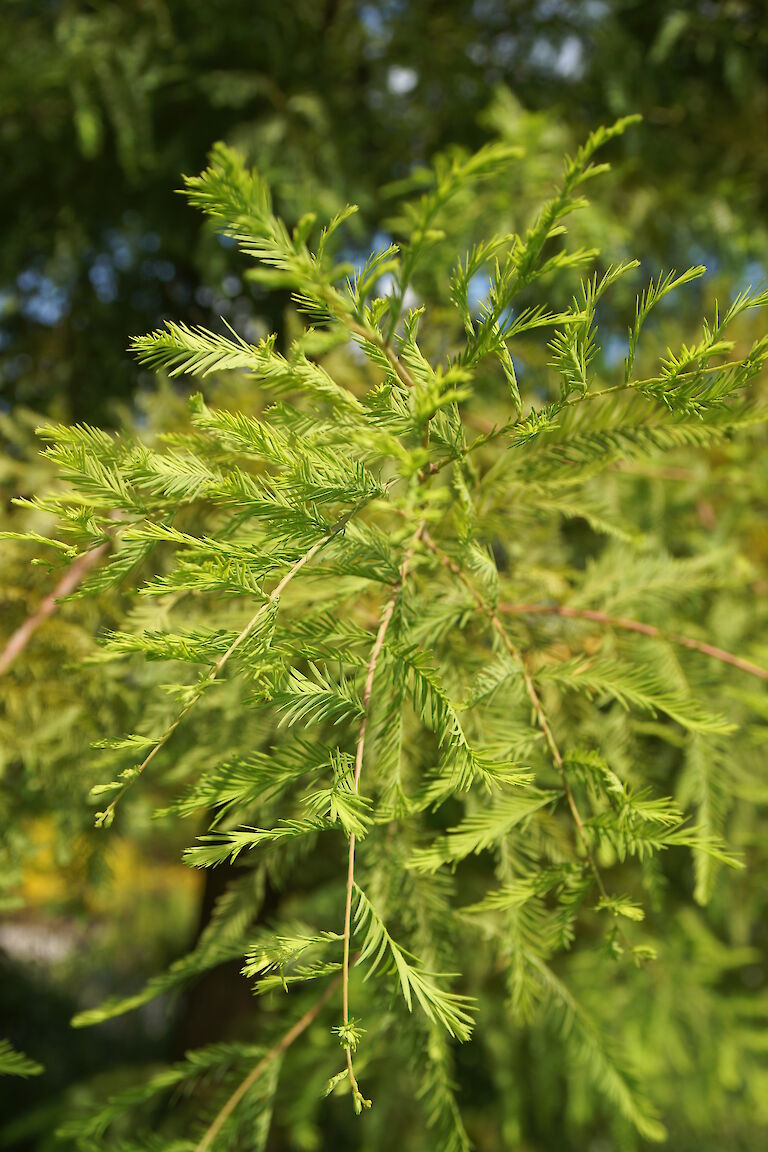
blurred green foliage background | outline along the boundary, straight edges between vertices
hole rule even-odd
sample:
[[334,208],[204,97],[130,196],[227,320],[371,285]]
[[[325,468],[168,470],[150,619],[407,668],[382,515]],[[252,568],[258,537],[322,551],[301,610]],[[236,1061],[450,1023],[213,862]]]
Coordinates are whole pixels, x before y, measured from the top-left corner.
[[5,1],[0,26],[0,134],[5,158],[0,185],[4,239],[0,252],[0,378],[4,401],[50,407],[64,418],[114,419],[113,401],[131,397],[138,375],[123,351],[131,334],[150,330],[164,314],[199,323],[223,313],[233,318],[259,317],[271,329],[280,301],[245,291],[219,242],[200,241],[197,221],[174,194],[183,173],[200,171],[212,142],[224,137],[256,161],[279,191],[278,209],[290,219],[310,204],[322,213],[348,201],[362,205],[361,230],[370,236],[382,227],[380,189],[451,143],[475,148],[494,131],[487,112],[500,88],[526,111],[540,113],[536,130],[559,134],[565,143],[582,138],[592,126],[632,111],[644,114],[644,125],[626,138],[622,190],[639,250],[669,265],[704,261],[739,275],[764,256],[768,205],[768,10],[759,0],[694,0],[679,4],[625,0],[475,0],[471,3],[329,0],[191,3],[187,0]]
[[[410,179],[415,167],[452,144],[473,148],[499,134],[526,147],[517,184],[494,209],[517,225],[557,178],[561,156],[597,124],[629,112],[642,112],[643,124],[620,141],[614,175],[591,223],[599,241],[643,257],[644,272],[705,262],[709,275],[678,299],[697,318],[705,302],[765,278],[768,255],[768,5],[757,0],[582,0],[379,0],[216,0],[4,0],[0,17],[0,216],[4,223],[0,255],[0,518],[12,520],[11,496],[37,491],[47,478],[32,433],[41,416],[155,430],[184,422],[181,393],[142,374],[124,351],[130,336],[156,328],[166,317],[216,328],[222,316],[247,338],[281,327],[289,296],[243,276],[242,261],[174,195],[182,174],[200,171],[212,142],[225,138],[262,169],[275,188],[277,209],[291,223],[310,207],[328,216],[349,201],[362,206],[354,226],[361,251],[391,232],[387,187]],[[127,682],[110,668],[51,686],[51,670],[91,652],[93,631],[120,618],[120,604],[64,609],[0,683],[0,810],[7,917],[0,929],[0,1030],[41,1058],[50,1070],[44,1090],[37,1081],[0,1089],[0,1147],[38,1150],[59,1147],[52,1135],[64,1095],[93,1071],[206,1042],[243,1006],[222,974],[203,983],[181,1013],[123,1019],[97,1036],[70,1032],[67,1022],[80,1003],[134,987],[156,967],[184,951],[206,920],[216,893],[178,864],[180,838],[170,829],[150,830],[149,809],[135,811],[129,834],[105,844],[90,831],[91,812],[65,803],[74,786],[84,793],[101,776],[90,742],[128,727],[147,684]],[[28,554],[8,548],[3,555],[0,645],[52,586],[51,574],[29,567]],[[765,528],[748,523],[750,558],[765,569],[768,550]],[[760,487],[766,472],[744,456],[744,504]],[[744,537],[738,500],[717,514]],[[223,699],[221,715],[210,718],[217,744],[228,717]],[[206,747],[190,747],[185,757],[205,758]],[[662,511],[675,524],[675,504]]]

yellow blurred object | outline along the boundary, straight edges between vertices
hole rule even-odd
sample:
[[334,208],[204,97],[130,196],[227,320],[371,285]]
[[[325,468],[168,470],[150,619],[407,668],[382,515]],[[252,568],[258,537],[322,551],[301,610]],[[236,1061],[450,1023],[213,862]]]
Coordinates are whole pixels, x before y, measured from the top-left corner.
[[112,913],[138,901],[145,895],[173,892],[190,900],[194,899],[202,887],[202,875],[180,863],[146,856],[141,845],[125,837],[111,833],[104,839],[105,880],[96,886],[88,875],[89,852],[93,849],[82,839],[71,846],[70,857],[66,863],[56,857],[56,829],[49,817],[31,821],[26,829],[31,849],[22,877],[21,893],[26,907],[30,909],[49,908],[53,905],[79,900],[87,911],[94,914]]

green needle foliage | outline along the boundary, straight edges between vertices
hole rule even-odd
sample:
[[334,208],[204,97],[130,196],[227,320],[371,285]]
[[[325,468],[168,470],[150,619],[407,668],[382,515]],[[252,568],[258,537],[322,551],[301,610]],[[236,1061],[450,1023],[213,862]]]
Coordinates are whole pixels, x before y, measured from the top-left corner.
[[0,1039],[0,1075],[24,1077],[39,1075],[43,1072],[43,1068],[39,1063],[13,1048],[9,1041]]
[[[711,1136],[738,1100],[737,1147],[749,1147],[750,1111],[766,1082],[759,1031],[766,1004],[728,981],[754,958],[748,939],[695,911],[718,893],[734,893],[760,861],[754,804],[763,799],[758,770],[766,730],[765,645],[736,653],[709,642],[690,604],[739,579],[729,555],[689,541],[676,556],[648,524],[622,470],[661,450],[688,449],[693,462],[765,420],[757,379],[768,360],[768,337],[745,338],[749,317],[768,305],[768,291],[745,291],[704,323],[701,339],[644,355],[646,331],[703,268],[655,276],[627,312],[625,363],[611,366],[598,348],[601,308],[638,268],[633,258],[604,266],[592,246],[569,246],[566,223],[605,164],[594,159],[633,119],[596,131],[565,165],[561,185],[524,231],[465,237],[469,251],[442,266],[456,205],[503,183],[520,150],[499,144],[439,159],[419,194],[396,210],[393,241],[360,261],[341,257],[347,209],[325,224],[309,214],[292,231],[274,214],[268,185],[221,144],[203,175],[185,180],[188,199],[239,245],[263,284],[290,288],[296,310],[291,333],[258,341],[173,323],[132,343],[138,362],[176,378],[245,372],[253,396],[248,411],[228,410],[191,395],[188,428],[153,443],[80,425],[40,429],[61,486],[26,503],[58,520],[54,561],[63,563],[106,544],[110,551],[76,595],[130,586],[134,605],[123,626],[104,634],[102,662],[163,661],[164,684],[134,732],[103,741],[113,776],[94,790],[98,825],[118,824],[140,790],[156,796],[163,821],[195,820],[185,861],[198,869],[237,864],[197,947],[136,994],[80,1013],[77,1026],[101,1024],[237,956],[260,1001],[244,1031],[259,1044],[215,1044],[135,1081],[63,1130],[78,1149],[150,1147],[193,1150],[266,1147],[270,1130],[310,1130],[345,1131],[339,1095],[361,1115],[355,1147],[450,1150],[580,1146],[597,1131],[627,1149],[671,1135],[681,1148],[702,1124]],[[424,265],[449,294],[423,302],[418,274]],[[265,884],[281,892],[276,914],[258,921]],[[197,731],[205,755],[174,754]],[[716,1081],[721,1040],[734,1075]]]

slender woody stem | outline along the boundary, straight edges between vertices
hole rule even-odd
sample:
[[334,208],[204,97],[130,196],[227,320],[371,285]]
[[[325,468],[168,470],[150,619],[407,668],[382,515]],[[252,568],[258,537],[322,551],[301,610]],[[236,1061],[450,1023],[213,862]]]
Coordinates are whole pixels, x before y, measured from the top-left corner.
[[406,387],[415,389],[415,382],[409,371],[402,363],[392,348],[388,340],[385,341],[376,329],[367,327],[349,318],[342,318],[350,330],[377,346],[385,354],[395,373]]
[[0,655],[0,676],[6,673],[14,661],[26,647],[35,631],[55,612],[59,600],[71,594],[79,585],[91,569],[97,564],[110,546],[106,542],[76,557],[64,572],[54,589],[41,602],[35,612],[31,614],[9,638]]
[[597,610],[579,609],[564,605],[500,603],[498,607],[500,612],[511,615],[538,615],[545,614],[576,619],[581,619],[669,641],[698,652],[737,668],[742,671],[763,680],[768,680],[768,670],[746,659],[707,642],[683,635],[668,632],[656,626],[625,617],[615,617]]
[[443,565],[455,575],[471,594],[481,612],[488,617],[492,627],[523,674],[526,691],[549,749],[553,761],[560,775],[565,796],[581,843],[600,895],[606,900],[608,895],[588,839],[584,823],[570,785],[562,756],[553,734],[546,714],[537,692],[526,660],[510,639],[497,612],[488,606],[457,563],[439,548],[426,529],[422,534],[422,539]]
[[330,998],[341,978],[339,974],[330,982],[321,995],[305,1013],[264,1056],[238,1086],[217,1114],[195,1147],[195,1152],[204,1152],[213,1147],[215,1139],[223,1126],[242,1100],[272,1062],[283,1054],[306,1029],[311,1025]]
[[[493,425],[473,414],[471,418],[467,417],[467,422],[475,425],[483,434],[459,453],[430,466],[430,472],[439,471],[459,460],[463,459],[478,448],[506,433],[513,433],[516,427],[528,418],[521,416],[515,420],[498,425]],[[623,391],[635,391],[644,396],[643,389],[653,385],[667,382],[667,377],[655,376],[636,381],[621,382],[598,390],[572,396],[557,407],[556,411],[573,407],[580,403]],[[729,362],[724,364],[703,367],[679,374],[674,380],[681,380],[704,373],[711,373],[741,366],[739,362]]]
[[[363,763],[370,706],[376,669],[398,597],[403,587],[414,550],[424,531],[424,522],[421,520],[401,563],[399,578],[384,609],[369,660],[362,701],[364,709],[357,740],[353,783],[354,793],[358,792]],[[352,900],[354,880],[356,837],[353,831],[349,838],[349,843],[343,940],[342,989],[342,1017],[344,1025],[349,1023],[349,980]],[[347,1046],[346,1055],[349,1078],[353,1092],[361,1096],[353,1068],[351,1048]]]

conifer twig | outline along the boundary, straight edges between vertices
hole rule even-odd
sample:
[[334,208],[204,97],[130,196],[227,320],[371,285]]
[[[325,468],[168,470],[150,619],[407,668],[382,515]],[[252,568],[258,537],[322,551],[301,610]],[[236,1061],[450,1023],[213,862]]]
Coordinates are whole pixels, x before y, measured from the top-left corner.
[[205,1152],[212,1147],[219,1132],[238,1105],[272,1062],[281,1056],[314,1021],[330,998],[341,979],[341,973],[330,982],[316,1001],[264,1056],[238,1086],[217,1114],[196,1146],[194,1152]]
[[[536,411],[532,410],[528,417],[521,416],[516,419],[500,424],[493,424],[474,413],[464,416],[465,421],[479,430],[482,434],[458,454],[447,457],[438,463],[432,463],[429,467],[430,474],[436,472],[458,461],[466,458],[470,453],[506,433],[511,433]],[[573,407],[586,401],[602,398],[607,395],[625,391],[638,391],[642,396],[643,390],[651,386],[668,382],[670,378],[663,376],[655,376],[636,381],[623,382],[600,389],[570,396],[557,407],[556,411]],[[704,366],[681,373],[674,377],[674,381],[684,380],[693,376],[724,371],[740,366],[742,362],[735,361],[717,365]],[[690,475],[672,475],[672,470],[668,470],[670,479],[690,479]],[[404,379],[398,367],[393,362],[396,372]]]
[[435,543],[428,531],[424,530],[422,534],[423,541],[439,560],[442,565],[452,572],[469,591],[482,613],[486,616],[512,658],[521,669],[527,693],[550,752],[553,761],[560,775],[565,796],[581,843],[601,897],[607,900],[608,894],[587,836],[585,826],[568,779],[563,758],[553,734],[544,709],[537,692],[526,659],[509,638],[503,623],[496,611],[489,607],[458,564]]
[[680,634],[667,632],[659,627],[629,618],[612,616],[597,610],[573,608],[567,605],[549,604],[500,603],[498,607],[499,611],[510,615],[555,615],[568,618],[581,619],[665,640],[696,651],[730,665],[744,672],[763,680],[768,680],[768,670],[746,659],[710,643]]
[[376,329],[362,325],[346,316],[340,315],[338,316],[353,332],[374,344],[385,354],[395,373],[406,387],[415,389],[415,381],[392,348],[388,340],[384,340]]
[[[99,826],[110,826],[117,803],[132,782],[142,774],[152,760],[165,745],[209,685],[215,681],[230,658],[252,632],[264,611],[265,604],[263,601],[241,631],[226,650],[212,666],[193,694],[143,760],[103,811],[96,816]],[[285,574],[266,599],[266,605],[273,604],[296,575],[330,540],[340,533],[355,513],[363,506],[359,505],[342,516],[327,534],[318,541],[299,558]]]
[[[399,578],[384,609],[369,660],[362,701],[363,705],[363,714],[357,739],[353,783],[354,793],[358,793],[363,763],[370,706],[376,669],[398,597],[403,587],[414,550],[424,531],[424,521],[421,521],[405,553],[401,564]],[[356,838],[354,832],[350,832],[349,844],[343,940],[342,985],[342,1018],[344,1026],[349,1024],[349,967],[351,934],[352,897],[354,886],[354,877]],[[347,1067],[351,1088],[356,1098],[363,1099],[354,1074],[350,1045],[346,1046]]]
[[56,610],[59,601],[74,592],[90,570],[99,562],[109,546],[106,541],[95,548],[76,557],[63,573],[55,587],[40,603],[38,607],[8,639],[0,655],[0,676],[6,673],[14,661],[26,647],[34,633]]

